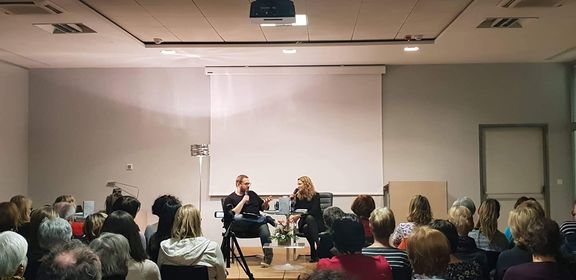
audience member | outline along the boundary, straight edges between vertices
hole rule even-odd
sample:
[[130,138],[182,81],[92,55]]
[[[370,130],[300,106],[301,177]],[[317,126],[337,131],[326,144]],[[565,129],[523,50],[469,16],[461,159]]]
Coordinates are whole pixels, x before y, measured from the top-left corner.
[[391,209],[386,207],[384,208],[378,208],[373,211],[369,217],[370,227],[374,237],[374,243],[368,247],[362,249],[362,254],[369,256],[384,256],[392,269],[393,279],[398,280],[407,279],[411,279],[412,270],[406,252],[403,251],[390,246],[389,242],[390,236],[394,230],[395,226],[395,219],[394,214]]
[[102,269],[102,280],[121,280],[125,279],[128,273],[128,269],[127,265],[129,258],[130,247],[127,239],[123,236],[119,234],[109,233],[104,233],[99,237],[95,238],[89,245],[90,249],[99,257]]
[[177,210],[181,207],[181,203],[179,199],[173,196],[169,195],[165,195],[157,198],[152,208],[152,212],[159,216],[157,231],[151,235],[147,248],[147,251],[152,261],[157,262],[159,252],[160,248],[160,243],[165,240],[170,238],[174,222],[175,217]]
[[469,232],[473,230],[474,227],[472,215],[471,211],[467,208],[463,206],[453,206],[449,211],[449,221],[456,227],[458,234],[458,242],[455,254],[462,254],[473,253],[477,251],[478,249],[475,242],[472,238],[468,236]]
[[107,214],[102,212],[98,212],[87,216],[84,223],[83,228],[83,238],[84,242],[88,244],[100,235],[102,227],[106,218],[107,218]]
[[414,279],[428,279],[437,278],[442,279],[450,261],[450,247],[447,239],[442,233],[427,226],[421,226],[414,231],[408,238],[408,244],[407,253],[413,269],[414,274]]
[[476,262],[462,261],[453,254],[456,250],[458,242],[458,235],[456,227],[448,221],[444,220],[435,220],[430,224],[430,228],[437,230],[444,234],[448,241],[450,246],[450,260],[448,265],[444,274],[445,279],[450,280],[478,280],[482,279],[482,274],[480,264]]
[[36,279],[38,268],[40,264],[40,260],[42,256],[46,255],[48,251],[41,248],[39,242],[39,232],[40,224],[46,219],[54,219],[58,217],[52,206],[45,206],[38,209],[33,210],[31,214],[30,229],[29,236],[24,236],[28,242],[28,254],[27,252],[28,264],[24,276],[25,279],[30,280]]
[[15,204],[10,202],[2,202],[0,205],[0,232],[9,231],[14,231],[17,229],[19,221],[19,214],[17,208]]
[[560,228],[560,231],[564,239],[565,243],[565,249],[570,252],[574,255],[576,256],[576,201],[573,202],[571,214],[572,219],[571,221],[567,221],[562,224]]
[[427,225],[431,222],[432,218],[432,213],[431,208],[429,202],[427,198],[421,195],[416,195],[411,199],[409,207],[409,214],[407,218],[407,223],[399,223],[391,238],[393,247],[398,247],[402,241],[408,237],[416,227]]
[[499,255],[496,267],[496,272],[495,279],[498,280],[503,278],[506,270],[510,267],[521,264],[532,262],[532,255],[526,243],[529,224],[539,220],[545,218],[545,214],[543,209],[539,203],[534,200],[530,200],[526,199],[518,205],[510,212],[508,224],[514,240],[515,246],[511,249],[505,250]]
[[0,279],[4,280],[21,279],[24,273],[27,261],[26,256],[28,244],[24,237],[12,231],[7,231],[0,233],[0,255]]
[[[18,211],[19,215],[17,228],[19,233],[23,230],[29,230],[28,227],[30,221],[30,217],[32,209],[32,200],[25,196],[21,195],[17,195],[11,198],[10,202],[14,203]],[[25,235],[27,234],[22,234]]]
[[200,210],[189,204],[180,207],[177,211],[172,232],[172,238],[162,241],[160,245],[160,252],[158,258],[158,266],[166,265],[187,266],[199,265],[208,267],[209,279],[215,279],[219,280],[226,279],[226,273],[223,255],[217,243],[202,236]]
[[[518,265],[508,268],[504,275],[504,280],[513,280],[540,279],[544,280],[551,279],[576,279],[576,275],[573,269],[573,264],[568,264],[560,255],[561,237],[557,223],[547,218],[543,218],[532,222],[528,225],[525,241],[532,254],[532,262]],[[572,267],[567,266],[572,265]]]
[[74,215],[76,212],[76,199],[71,195],[62,195],[58,197],[57,197],[53,205],[56,212],[58,213],[59,217],[64,219],[70,222],[72,222]]
[[320,195],[317,193],[311,180],[308,176],[303,176],[297,179],[298,186],[295,193],[291,196],[294,200],[294,209],[306,209],[308,213],[300,215],[293,215],[289,218],[293,223],[297,222],[298,228],[305,236],[310,246],[310,256],[311,254],[310,262],[317,262],[319,259],[317,251],[319,239],[319,232],[325,231],[325,228],[322,216],[322,212],[320,206]]
[[500,252],[508,248],[508,241],[502,232],[498,231],[498,220],[500,212],[500,203],[494,199],[486,199],[481,205],[478,211],[478,219],[475,229],[469,233],[469,236],[474,239],[478,248],[487,251],[491,251]]
[[147,256],[144,248],[142,245],[138,226],[134,221],[133,217],[128,213],[122,210],[118,210],[111,213],[104,222],[101,232],[109,232],[123,235],[129,241],[130,249],[130,258],[128,262],[128,274],[126,279],[130,280],[131,279],[160,279],[160,275],[158,267],[155,263],[147,259]]
[[113,211],[113,206],[116,200],[121,197],[123,196],[122,193],[122,189],[118,187],[114,188],[113,187],[112,193],[106,197],[105,204],[105,211],[107,215],[110,215],[114,210]]
[[334,221],[341,218],[345,214],[339,207],[333,206],[328,206],[323,212],[322,216],[326,229],[326,231],[319,235],[319,239],[317,252],[319,258],[330,258],[334,256],[336,251],[333,241],[332,232],[331,228]]
[[140,209],[141,204],[139,200],[136,198],[132,196],[121,196],[115,201],[112,207],[112,211],[122,210],[128,213],[135,219],[135,218],[137,214]]
[[[506,227],[504,233],[509,242],[512,248],[514,245],[514,241],[513,237],[511,233],[510,226]],[[512,209],[515,209],[522,203],[526,201],[531,200],[535,201],[535,199],[533,198],[529,198],[525,196],[521,196],[523,197],[518,198],[514,205],[514,208]]]
[[459,206],[466,207],[470,212],[472,217],[474,215],[476,211],[476,207],[475,204],[473,200],[466,196],[459,198],[453,203],[452,207],[456,207]]
[[46,219],[40,224],[38,232],[38,239],[40,247],[46,251],[50,250],[54,247],[60,244],[65,243],[71,240],[72,236],[72,232],[71,225],[65,220],[61,218],[58,217],[54,218],[50,218]]
[[363,226],[357,216],[353,214],[344,214],[341,218],[334,221],[332,227],[334,242],[339,254],[329,259],[320,259],[316,269],[340,270],[344,271],[349,278],[368,280],[373,279],[392,279],[392,272],[390,266],[384,257],[380,256],[373,257],[362,255],[362,249],[365,243]]
[[343,272],[335,270],[316,270],[312,272],[312,273],[301,278],[299,276],[299,279],[308,280],[346,280],[350,279]]
[[375,208],[375,202],[371,195],[358,195],[352,204],[351,209],[360,219],[364,227],[365,237],[367,246],[368,245],[375,241],[369,225],[369,219],[370,215]]
[[[168,200],[172,201],[177,200],[179,204],[181,204],[180,200],[174,196],[172,195],[162,195],[155,199],[154,203],[151,207],[152,213],[153,215],[160,216],[160,212],[165,205]],[[146,227],[144,234],[146,241],[147,245],[148,244],[150,243],[150,239],[153,234],[157,232],[158,226],[158,222],[151,224]]]
[[101,264],[98,256],[85,245],[78,240],[72,240],[72,241],[61,244],[52,249],[48,255],[42,260],[37,279],[42,280],[99,280],[102,278],[101,273]]

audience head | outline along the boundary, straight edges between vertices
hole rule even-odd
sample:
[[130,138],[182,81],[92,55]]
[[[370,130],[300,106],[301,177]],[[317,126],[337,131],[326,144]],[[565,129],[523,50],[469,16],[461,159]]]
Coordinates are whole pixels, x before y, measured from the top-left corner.
[[375,208],[375,203],[373,198],[369,195],[360,195],[356,197],[356,198],[353,202],[351,208],[351,209],[355,215],[356,214],[360,219],[367,219],[371,216],[370,215]]
[[181,201],[177,198],[173,196],[169,195],[164,195],[156,199],[152,208],[153,213],[159,216],[158,227],[156,233],[156,238],[158,241],[162,241],[171,237],[172,230],[176,213],[181,206]]
[[426,225],[430,223],[432,219],[432,212],[431,207],[428,200],[425,196],[420,195],[416,195],[411,199],[409,207],[409,214],[407,218],[408,222],[412,222],[418,225]]
[[11,202],[15,204],[18,210],[19,214],[19,226],[30,221],[30,216],[32,209],[32,200],[29,198],[25,196],[21,195],[15,195],[17,196],[12,197],[10,201]]
[[30,250],[35,252],[41,250],[38,239],[38,235],[40,224],[46,219],[53,219],[59,216],[57,214],[54,210],[52,206],[43,206],[43,207],[33,210],[31,214],[30,225],[30,236],[28,236],[28,240],[30,248]]
[[100,259],[102,270],[102,277],[121,276],[126,276],[128,273],[127,263],[129,259],[130,246],[128,240],[123,236],[119,234],[109,233],[103,233],[101,236],[95,239],[90,243],[89,247]]
[[357,216],[353,214],[344,214],[343,216],[333,222],[332,226],[333,238],[334,244],[339,253],[348,254],[353,254],[361,251],[365,244],[364,229],[362,224]]
[[460,236],[468,236],[468,233],[474,228],[473,219],[471,211],[467,208],[463,206],[453,206],[449,211],[449,220],[456,228]]
[[15,232],[9,231],[0,233],[0,278],[2,279],[9,278],[13,276],[22,276],[27,262],[26,253],[27,255],[28,244],[25,238]]
[[524,202],[529,200],[536,201],[534,198],[530,197],[530,198],[525,196],[521,196],[523,197],[518,198],[516,202],[515,201],[514,209],[518,207],[518,206]]
[[320,269],[322,270],[316,270],[314,271],[306,277],[305,276],[304,280],[347,280],[349,279],[347,275],[343,272],[338,270]]
[[554,221],[547,218],[543,218],[528,224],[526,242],[528,247],[534,256],[543,256],[554,257],[558,256],[562,239],[560,233],[558,224]]
[[161,212],[166,206],[166,204],[170,203],[171,204],[181,204],[181,201],[176,197],[172,195],[162,195],[155,199],[155,200],[151,208],[152,212],[152,214],[159,216],[160,216]]
[[189,238],[194,238],[202,236],[201,223],[200,211],[191,204],[188,204],[181,207],[177,210],[172,231],[172,237],[178,240]]
[[450,222],[446,220],[437,219],[433,221],[432,221],[430,225],[429,224],[430,228],[440,231],[447,239],[448,240],[451,252],[452,253],[456,252],[457,247],[458,243],[458,235],[456,227]]
[[316,192],[312,180],[307,176],[303,176],[298,178],[298,191],[296,195],[299,200],[311,200],[313,196],[314,196]]
[[373,211],[372,212],[369,218],[370,226],[375,240],[389,247],[389,239],[395,228],[395,219],[394,214],[392,210],[386,207],[382,208],[378,208]]
[[121,196],[113,203],[112,210],[113,211],[121,210],[126,212],[130,214],[133,218],[135,218],[139,210],[141,205],[140,201],[136,198],[132,196]]
[[130,254],[133,259],[138,262],[143,262],[147,257],[146,253],[142,244],[139,232],[139,227],[135,222],[131,215],[124,211],[119,210],[111,213],[105,220],[101,231],[102,233],[107,232],[120,234],[127,238],[129,242],[130,248]]
[[17,229],[19,222],[19,218],[20,216],[18,212],[17,208],[15,204],[10,202],[2,202],[0,205],[0,232],[8,231]]
[[57,197],[54,203],[54,204],[64,202],[71,203],[75,205],[76,203],[76,199],[71,195],[62,195],[58,197]]
[[112,207],[113,209],[113,205],[118,198],[121,197],[122,197],[122,189],[117,187],[113,189],[112,194],[111,194],[106,197],[105,204],[105,211],[108,215],[113,212]]
[[482,234],[484,234],[491,242],[498,231],[498,220],[500,212],[500,204],[497,200],[493,199],[486,199],[480,206],[478,210],[478,220],[476,224],[476,229],[477,227]]
[[340,218],[345,214],[339,207],[335,206],[328,206],[323,212],[323,219],[326,226],[329,230],[331,228],[334,221]]
[[72,203],[63,201],[62,202],[58,202],[53,205],[53,206],[59,217],[66,220],[70,220],[73,218],[76,211],[76,205]]
[[416,229],[408,238],[408,244],[407,253],[413,269],[416,274],[430,276],[439,276],[443,274],[447,267],[450,260],[450,250],[449,243],[445,235],[439,231],[426,226],[424,226]]
[[473,201],[473,200],[468,197],[464,196],[464,197],[459,198],[453,203],[452,207],[461,206],[465,207],[470,211],[472,216],[474,215],[476,211],[476,207],[474,202]]
[[51,248],[60,244],[65,243],[71,240],[72,236],[72,229],[70,223],[62,218],[57,217],[55,218],[48,218],[43,221],[39,226],[38,235],[39,243],[40,247],[46,250],[50,250]]
[[56,247],[46,256],[42,260],[37,279],[40,280],[100,280],[102,276],[101,273],[101,264],[97,255],[85,245],[77,240],[72,240]]
[[544,211],[538,202],[529,200],[527,200],[517,206],[511,211],[510,211],[508,223],[513,237],[517,246],[524,248],[527,244],[526,245],[527,240],[528,226],[538,220],[545,218],[545,214]]
[[103,224],[107,216],[105,213],[97,212],[99,213],[94,213],[86,217],[83,227],[83,232],[85,237],[88,242],[90,242],[96,238],[100,235]]

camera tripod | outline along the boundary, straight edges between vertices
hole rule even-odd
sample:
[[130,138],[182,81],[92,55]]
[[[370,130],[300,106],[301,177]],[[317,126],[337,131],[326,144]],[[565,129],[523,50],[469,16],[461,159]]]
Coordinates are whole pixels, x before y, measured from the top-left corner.
[[[230,267],[231,259],[234,258],[238,263],[247,276],[248,276],[249,280],[254,280],[254,276],[252,274],[244,256],[237,240],[237,238],[234,232],[230,230],[232,226],[233,222],[231,222],[226,231],[223,235],[223,241],[221,247],[221,251],[223,252],[226,263],[226,267],[228,268]],[[237,250],[238,254],[236,254],[235,249]]]

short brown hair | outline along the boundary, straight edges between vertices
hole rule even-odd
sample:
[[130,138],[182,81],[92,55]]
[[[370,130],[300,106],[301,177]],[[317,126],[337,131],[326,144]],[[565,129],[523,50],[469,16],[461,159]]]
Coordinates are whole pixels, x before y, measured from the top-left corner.
[[240,174],[242,175],[238,175],[235,182],[236,186],[237,186],[242,183],[243,179],[248,178],[250,178],[246,175]]
[[2,202],[0,205],[0,232],[11,230],[15,230],[18,226],[19,216],[20,218],[17,208],[15,204],[11,202]]
[[449,243],[445,235],[439,231],[431,228],[427,226],[423,226],[416,229],[408,238],[408,245],[407,249],[408,257],[411,263],[415,273],[428,276],[439,276],[444,274],[450,260],[450,248]]
[[83,228],[83,232],[87,241],[91,241],[100,236],[101,230],[105,220],[107,218],[107,214],[99,212],[98,213],[94,213],[86,217],[85,224],[84,222]]
[[453,206],[449,211],[449,221],[454,224],[460,236],[466,236],[474,227],[472,214],[470,210],[463,206]]
[[373,211],[372,212],[369,219],[371,229],[374,237],[377,241],[386,245],[389,245],[389,238],[395,228],[395,219],[393,211],[387,207],[382,208],[378,208]]
[[351,209],[355,215],[356,214],[359,218],[363,219],[367,219],[375,208],[375,203],[373,198],[369,195],[360,195],[356,197],[356,198],[353,202],[351,208]]
[[202,236],[200,211],[191,204],[188,204],[181,207],[177,210],[172,230],[172,238],[179,240],[187,238],[193,238]]
[[419,226],[421,225],[425,225],[429,224],[432,220],[432,214],[431,207],[428,200],[425,196],[420,195],[416,195],[411,199],[409,207],[409,214],[407,218],[407,222],[412,222]]

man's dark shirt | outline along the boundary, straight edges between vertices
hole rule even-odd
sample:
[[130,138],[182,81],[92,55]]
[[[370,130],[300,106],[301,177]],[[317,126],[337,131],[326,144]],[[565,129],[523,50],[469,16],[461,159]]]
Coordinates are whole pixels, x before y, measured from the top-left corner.
[[[240,212],[241,213],[250,213],[260,215],[260,211],[263,210],[262,205],[264,201],[253,191],[247,191],[250,198],[248,202],[246,202]],[[239,196],[234,192],[225,198],[224,203],[224,208],[228,211],[235,207],[240,203],[244,196]]]

